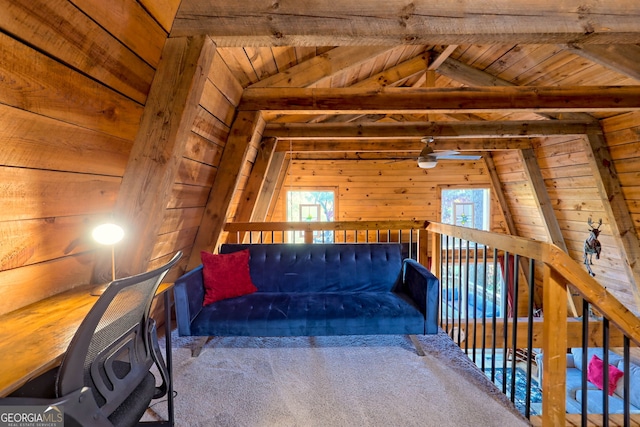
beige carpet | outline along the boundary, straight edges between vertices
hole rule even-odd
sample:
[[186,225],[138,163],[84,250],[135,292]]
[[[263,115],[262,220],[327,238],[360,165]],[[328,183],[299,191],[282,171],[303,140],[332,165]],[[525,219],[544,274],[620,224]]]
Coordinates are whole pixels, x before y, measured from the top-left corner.
[[[240,337],[212,339],[198,358],[189,357],[193,339],[176,337],[174,332],[173,345],[176,425],[180,427],[213,426],[310,426],[326,427],[337,426],[436,426],[441,427],[488,426],[505,427],[530,425],[501,394],[444,334],[418,337],[426,353],[424,357],[418,356],[409,338],[404,336],[355,336],[333,337],[255,338]],[[160,416],[166,419],[166,404],[162,401],[152,408]],[[147,414],[145,419],[154,419],[152,415]]]

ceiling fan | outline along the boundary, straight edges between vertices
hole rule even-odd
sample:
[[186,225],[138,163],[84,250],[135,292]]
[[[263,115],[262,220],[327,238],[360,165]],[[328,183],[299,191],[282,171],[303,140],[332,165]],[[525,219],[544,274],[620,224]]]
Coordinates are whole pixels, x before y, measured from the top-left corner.
[[478,160],[482,157],[481,156],[475,155],[462,155],[457,151],[440,151],[436,152],[431,145],[434,141],[434,137],[426,137],[420,140],[426,144],[420,153],[417,159],[418,165],[420,168],[425,169],[434,168],[437,164],[438,159]]

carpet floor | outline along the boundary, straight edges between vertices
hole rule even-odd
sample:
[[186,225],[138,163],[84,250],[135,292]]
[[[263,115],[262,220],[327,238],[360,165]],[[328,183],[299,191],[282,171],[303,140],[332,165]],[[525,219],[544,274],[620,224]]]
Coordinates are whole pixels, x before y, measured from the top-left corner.
[[[530,424],[485,376],[444,333],[417,337],[427,356],[419,357],[408,336],[289,337],[285,338],[217,337],[208,342],[199,357],[193,359],[190,354],[195,339],[176,337],[175,332],[172,338],[176,427],[221,426],[245,426],[249,427],[276,426],[330,427],[337,426],[382,426],[495,427],[525,426]],[[145,419],[166,418],[166,402],[159,402],[145,415]]]

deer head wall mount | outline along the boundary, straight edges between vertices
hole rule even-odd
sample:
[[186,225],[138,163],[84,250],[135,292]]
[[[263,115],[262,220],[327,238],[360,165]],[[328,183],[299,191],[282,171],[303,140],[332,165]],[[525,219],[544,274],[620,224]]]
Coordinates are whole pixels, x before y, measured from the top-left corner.
[[591,216],[588,219],[588,224],[590,228],[589,232],[590,234],[586,240],[584,244],[584,263],[588,271],[591,276],[595,276],[590,266],[593,265],[592,258],[595,253],[596,259],[600,258],[601,249],[601,245],[598,239],[600,232],[600,227],[602,224],[602,220],[600,217],[597,227],[595,227],[592,221]]

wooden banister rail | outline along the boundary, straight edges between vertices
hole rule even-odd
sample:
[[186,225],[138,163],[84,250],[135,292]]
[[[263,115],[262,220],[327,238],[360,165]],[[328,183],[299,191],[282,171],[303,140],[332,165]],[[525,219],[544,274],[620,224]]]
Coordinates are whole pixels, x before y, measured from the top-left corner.
[[356,230],[403,230],[412,229],[416,230],[425,229],[429,223],[428,221],[410,220],[403,220],[401,221],[346,221],[324,222],[238,222],[225,224],[224,230],[230,232],[257,231],[320,231],[325,230],[329,231]]
[[561,284],[572,284],[582,297],[593,305],[628,336],[636,345],[640,345],[640,320],[594,279],[574,260],[567,254],[555,245],[530,239],[438,223],[430,222],[427,227],[428,231],[452,236],[503,250],[540,261],[552,268],[564,279]]
[[[428,223],[427,230],[431,232],[481,244],[545,263],[543,282],[543,327],[542,348],[544,356],[542,394],[543,392],[542,415],[542,426],[566,426],[566,386],[565,382],[566,368],[566,351],[568,347],[567,314],[567,285],[571,284],[584,299],[598,309],[602,315],[619,328],[636,345],[640,345],[640,320],[594,279],[571,257],[555,245],[524,238],[499,234],[439,223]],[[434,264],[439,265],[439,260],[433,259]],[[437,256],[438,252],[434,251],[432,255]]]
[[246,240],[245,233],[268,233],[296,231],[304,231],[304,243],[312,243],[314,231],[331,231],[336,232],[343,231],[372,233],[385,232],[400,232],[399,240],[405,234],[416,234],[417,254],[417,261],[427,266],[428,250],[426,226],[430,223],[425,220],[402,220],[398,221],[346,221],[324,222],[238,222],[225,224],[224,231],[229,232],[228,242],[238,243]]

